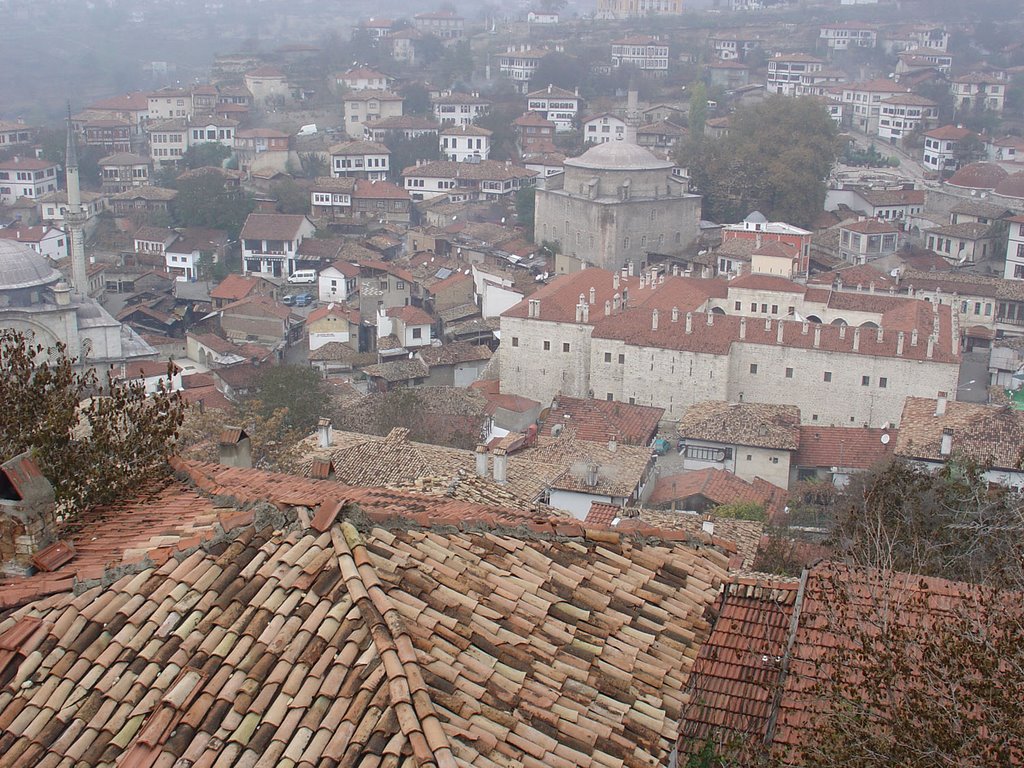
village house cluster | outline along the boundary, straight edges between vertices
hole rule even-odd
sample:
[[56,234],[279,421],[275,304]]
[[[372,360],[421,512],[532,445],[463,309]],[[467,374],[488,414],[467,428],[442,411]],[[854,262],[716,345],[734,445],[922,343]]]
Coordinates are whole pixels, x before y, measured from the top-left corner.
[[[0,325],[67,348],[79,366],[180,393],[195,412],[224,422],[202,441],[203,458],[172,456],[167,477],[114,507],[87,511],[72,529],[58,519],[52,486],[31,454],[0,456],[0,746],[13,765],[425,765],[620,766],[681,764],[723,727],[785,756],[807,737],[817,706],[790,671],[814,678],[840,585],[885,591],[878,573],[823,561],[825,522],[800,528],[800,580],[760,573],[771,538],[810,494],[838,494],[856,476],[893,460],[934,472],[952,461],[977,462],[990,488],[1024,491],[1024,129],[1021,43],[990,50],[981,30],[882,2],[722,2],[706,13],[678,0],[597,0],[585,11],[552,3],[476,13],[448,6],[349,20],[337,52],[284,34],[272,52],[220,52],[199,77],[72,103],[64,125],[30,125],[0,110]],[[798,222],[764,207],[717,221],[687,161],[696,147],[737,135],[736,111],[764,102],[812,104],[841,138],[822,207]],[[264,438],[239,408],[259,397],[268,370],[315,375],[332,410],[288,448],[288,462],[255,457]],[[937,580],[902,583],[902,595],[940,589],[955,603],[970,596],[965,584]],[[871,607],[859,604],[845,620],[851,632]]]

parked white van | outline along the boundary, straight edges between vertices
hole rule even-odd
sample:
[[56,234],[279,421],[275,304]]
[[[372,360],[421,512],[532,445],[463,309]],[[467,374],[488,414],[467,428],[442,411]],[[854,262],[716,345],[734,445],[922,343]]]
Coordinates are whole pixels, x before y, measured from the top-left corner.
[[286,279],[289,284],[311,284],[316,282],[317,278],[317,274],[316,270],[310,269],[301,269],[296,271]]

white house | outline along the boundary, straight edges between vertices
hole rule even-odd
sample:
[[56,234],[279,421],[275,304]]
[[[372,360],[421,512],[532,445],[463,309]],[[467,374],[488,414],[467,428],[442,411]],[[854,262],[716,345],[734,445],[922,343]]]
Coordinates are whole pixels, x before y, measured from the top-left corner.
[[846,114],[850,116],[853,127],[866,133],[877,133],[882,109],[882,102],[893,97],[905,95],[909,89],[890,80],[879,78],[874,80],[851,83],[843,86],[842,101],[847,107]]
[[388,90],[395,81],[395,78],[379,71],[368,67],[353,67],[344,73],[337,75],[335,79],[335,84],[353,91],[370,90]]
[[1003,112],[1006,90],[1006,82],[1004,78],[997,75],[974,72],[955,78],[951,84],[952,93],[958,110],[968,110],[979,108],[999,113]]
[[329,343],[351,344],[353,340],[353,335],[358,336],[359,316],[356,310],[333,301],[314,310],[307,316],[306,323],[308,330],[308,346],[310,351],[314,351]]
[[527,22],[531,24],[544,24],[542,25],[557,24],[559,21],[559,14],[555,12],[540,10],[535,11],[530,11],[527,15]]
[[411,305],[386,309],[382,306],[378,308],[377,319],[377,333],[378,339],[391,335],[396,336],[402,347],[408,349],[430,345],[432,340],[431,331],[433,321],[430,315],[421,308]]
[[491,131],[474,125],[467,125],[463,124],[449,126],[441,131],[439,137],[439,144],[441,153],[446,159],[457,162],[461,162],[471,159],[485,160],[489,158]]
[[578,94],[578,90],[573,92],[548,84],[546,88],[529,93],[527,97],[527,111],[539,113],[549,121],[555,124],[556,132],[565,132],[573,130],[575,121],[580,110],[581,100]]
[[146,128],[149,135],[150,153],[155,168],[160,168],[166,165],[179,163],[189,145],[189,125],[186,118],[173,118],[152,123]]
[[223,257],[229,242],[229,236],[224,230],[195,227],[181,230],[177,238],[165,248],[165,257],[167,272],[179,278],[191,281],[197,279],[202,268],[201,262],[205,257],[211,265],[220,261]]
[[491,160],[459,163],[442,160],[411,166],[403,170],[404,187],[414,201],[426,200],[441,196],[447,196],[453,201],[476,200],[497,200],[514,194],[521,188],[533,185],[537,172],[515,164]]
[[167,391],[174,392],[183,389],[182,378],[183,368],[177,364],[166,360],[146,360],[122,364],[118,377],[127,381],[143,383],[147,395],[155,394],[162,385]]
[[840,22],[821,26],[819,38],[821,44],[832,50],[843,51],[853,48],[876,48],[878,37],[877,26],[860,22]]
[[347,300],[354,294],[357,289],[360,271],[358,266],[344,261],[337,261],[319,272],[318,281],[318,297],[321,302],[342,302]]
[[315,235],[316,227],[308,217],[303,215],[250,213],[240,233],[242,245],[243,274],[258,273],[263,276],[280,278],[291,276],[295,270],[298,246],[304,239]]
[[922,164],[927,168],[934,171],[956,170],[960,143],[975,135],[971,130],[952,125],[947,125],[925,133],[925,138]]
[[19,197],[26,197],[35,200],[49,193],[57,191],[58,186],[57,177],[58,165],[50,161],[27,157],[15,156],[0,163],[0,203],[14,203]]
[[189,127],[189,147],[205,143],[218,143],[229,148],[233,148],[235,141],[235,131],[238,125],[238,121],[230,118],[206,116],[193,120]]
[[801,85],[806,75],[823,70],[825,62],[821,59],[802,53],[793,54],[777,54],[767,62],[766,93],[771,94],[780,94],[790,96],[800,95]]
[[45,225],[39,226],[26,226],[17,225],[0,229],[0,239],[14,240],[29,246],[36,252],[55,262],[67,257],[68,252],[66,235],[62,230]]
[[589,118],[583,122],[583,136],[586,143],[600,144],[612,141],[619,141],[625,139],[627,126],[624,120],[610,113],[603,113]]
[[387,146],[374,142],[359,140],[354,140],[331,146],[329,150],[331,161],[331,176],[336,177],[353,177],[374,180],[386,180],[390,167],[390,151]]
[[613,68],[623,65],[629,65],[643,71],[655,74],[664,74],[668,72],[669,50],[668,44],[661,43],[657,37],[643,35],[637,35],[624,38],[613,41],[611,45],[611,59]]
[[435,118],[442,126],[453,125],[466,125],[473,124],[490,110],[491,102],[480,97],[478,93],[471,94],[446,91],[432,99],[432,108]]
[[394,93],[384,90],[367,89],[350,93],[343,98],[345,131],[350,137],[357,138],[363,135],[365,124],[392,117],[400,117],[403,113],[403,101],[402,97]]
[[331,218],[350,215],[352,211],[352,197],[357,179],[349,177],[317,177],[310,190],[311,212],[313,216]]
[[528,46],[510,46],[506,52],[498,55],[498,64],[500,72],[512,80],[518,93],[526,93],[539,63],[550,52],[543,49],[532,49]]
[[148,104],[148,120],[163,120],[175,118],[184,118],[192,115],[193,101],[191,90],[168,87],[149,94],[147,98]]
[[1016,216],[1008,219],[1008,238],[1004,273],[1004,277],[1008,279],[1024,280],[1024,216]]
[[938,116],[938,106],[934,101],[913,93],[906,93],[881,100],[877,131],[879,137],[893,145],[920,127],[933,125]]

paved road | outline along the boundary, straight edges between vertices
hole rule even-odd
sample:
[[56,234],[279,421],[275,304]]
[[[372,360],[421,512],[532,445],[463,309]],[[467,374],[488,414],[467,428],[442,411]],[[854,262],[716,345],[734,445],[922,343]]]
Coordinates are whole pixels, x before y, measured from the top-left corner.
[[986,403],[988,399],[988,390],[989,374],[988,370],[989,356],[988,350],[978,350],[963,353],[961,363],[957,390],[955,400],[974,403]]

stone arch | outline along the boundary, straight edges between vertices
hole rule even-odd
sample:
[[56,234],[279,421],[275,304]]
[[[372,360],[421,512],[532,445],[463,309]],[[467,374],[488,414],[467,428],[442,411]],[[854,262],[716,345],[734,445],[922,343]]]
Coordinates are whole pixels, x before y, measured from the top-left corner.
[[842,318],[835,318],[830,324],[837,327],[847,326],[849,324]]
[[806,319],[809,323],[818,324],[822,324],[822,321],[820,317],[812,314],[807,316]]
[[880,326],[878,324],[872,321],[867,321],[858,326],[863,329],[876,329]]

